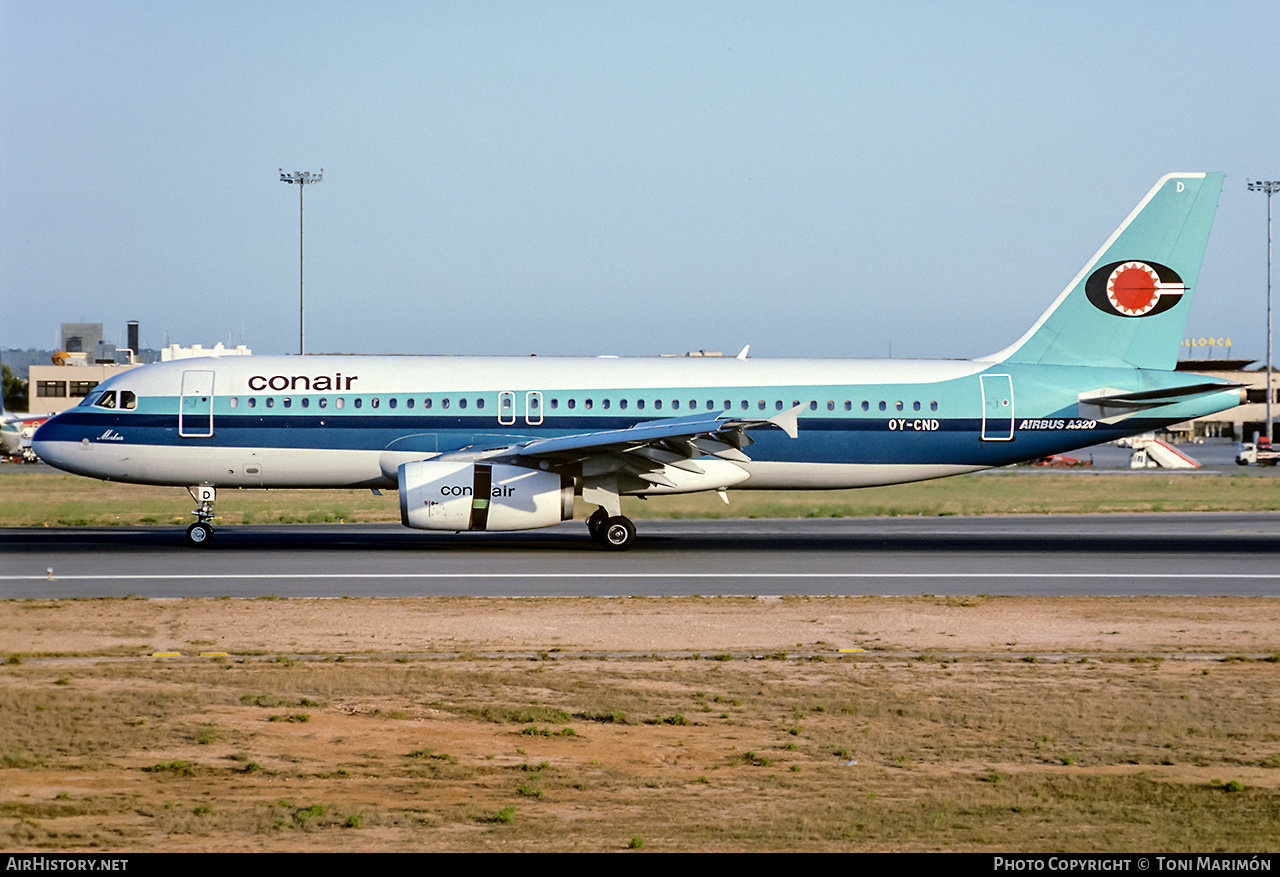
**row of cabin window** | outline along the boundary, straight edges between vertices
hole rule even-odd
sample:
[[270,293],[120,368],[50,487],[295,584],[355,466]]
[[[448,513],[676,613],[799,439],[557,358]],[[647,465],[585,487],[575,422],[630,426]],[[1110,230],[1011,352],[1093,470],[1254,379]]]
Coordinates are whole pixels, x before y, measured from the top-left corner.
[[[878,411],[887,411],[891,403],[894,411],[905,411],[907,403],[899,399],[892,403],[882,400],[878,402]],[[707,399],[705,403],[706,410],[731,410],[734,406],[732,400],[723,400],[723,405],[717,406],[714,400]],[[824,404],[827,411],[837,411],[837,401],[828,399]],[[767,400],[758,400],[755,407],[760,411],[766,411],[769,404]],[[919,412],[923,410],[923,403],[919,401],[910,402],[912,411]],[[583,408],[590,411],[595,403],[592,398],[583,399]],[[815,400],[808,400],[808,408],[812,411],[819,411],[819,402]],[[784,411],[784,400],[774,400],[773,406],[776,411]],[[747,411],[751,409],[751,403],[744,399],[739,402],[740,410]],[[664,400],[652,400],[653,410],[663,410]],[[565,401],[567,409],[576,409],[577,399],[571,398]],[[844,399],[842,406],[844,411],[853,411],[853,402]],[[670,400],[670,409],[677,410],[681,409],[681,400]],[[871,411],[871,403],[865,400],[860,403],[861,411]],[[698,401],[691,399],[688,403],[688,409],[693,411],[698,409]],[[930,401],[927,409],[935,413],[938,409],[938,402]],[[559,400],[553,397],[550,401],[550,408],[555,411],[559,406]],[[599,406],[606,410],[610,408],[611,400],[602,399]],[[635,402],[637,409],[643,410],[646,406],[646,400],[640,399]],[[620,409],[627,409],[628,399],[622,399],[617,402]],[[793,400],[789,407],[794,408],[802,404],[801,400]]]
[[[892,403],[894,411],[905,411],[907,403],[900,399]],[[316,407],[323,409],[328,407],[328,397],[317,397]],[[913,412],[923,411],[923,402],[913,400],[910,404]],[[585,410],[593,410],[595,400],[588,398],[581,401]],[[333,406],[339,410],[345,407],[345,397],[336,397]],[[311,397],[299,397],[300,408],[310,408]],[[381,403],[379,396],[369,399],[369,408],[378,409]],[[267,408],[275,407],[275,397],[265,397],[262,405]],[[834,412],[837,408],[836,401],[828,399],[825,403],[826,410]],[[440,409],[450,409],[451,398],[442,398],[439,403]],[[292,397],[281,397],[281,407],[292,408]],[[501,404],[505,412],[511,408],[511,397],[503,397]],[[456,405],[460,409],[468,409],[469,399],[459,398]],[[406,398],[403,406],[409,410],[415,408],[415,398]],[[810,399],[807,407],[812,411],[819,411],[819,401]],[[386,399],[388,408],[395,409],[399,405],[396,397]],[[485,399],[476,398],[473,403],[476,409],[485,409]],[[612,399],[602,399],[599,404],[602,410],[610,409]],[[257,408],[257,397],[247,397],[247,408]],[[664,400],[652,400],[653,410],[663,410]],[[756,406],[759,411],[768,410],[767,400],[758,400]],[[577,407],[577,399],[571,398],[566,401],[566,408],[572,410]],[[853,402],[845,399],[841,405],[845,411],[853,411]],[[229,397],[229,406],[234,409],[239,407],[239,397]],[[424,410],[433,408],[433,399],[427,398],[421,403]],[[889,402],[882,400],[877,405],[879,411],[889,411]],[[352,407],[358,409],[363,407],[362,397],[352,399]],[[784,411],[784,400],[774,400],[774,410]],[[622,399],[617,401],[619,409],[626,410],[630,400]],[[860,403],[861,411],[871,411],[871,403],[865,400]],[[680,410],[681,400],[670,400],[671,410]],[[688,400],[688,410],[698,410],[698,400]],[[739,408],[746,411],[752,407],[748,400],[741,400]],[[646,400],[640,399],[635,402],[637,410],[646,409]],[[717,410],[714,400],[706,400],[706,410]],[[559,409],[559,398],[550,399],[550,409]],[[732,400],[724,400],[721,410],[733,409]],[[537,397],[529,399],[530,410],[537,410]],[[930,412],[938,411],[938,402],[932,401],[928,403]],[[793,408],[803,403],[795,399],[789,407]]]
[[[485,409],[485,401],[482,397],[471,400],[465,398],[458,398],[455,403],[459,409],[467,409],[471,403],[477,409]],[[327,397],[319,397],[314,400],[317,408],[323,409],[328,407],[329,401]],[[335,409],[345,409],[347,400],[343,397],[337,397],[333,400]],[[368,400],[370,409],[378,409],[382,403],[381,397],[372,397]],[[394,397],[386,398],[387,407],[394,410],[398,407],[400,400]],[[350,401],[354,409],[361,409],[364,404],[363,397],[356,397]],[[270,408],[275,407],[275,397],[263,397],[263,407]],[[453,403],[450,398],[441,398],[438,406],[443,409],[449,409]],[[300,407],[308,409],[311,405],[311,397],[299,397]],[[256,408],[258,404],[258,397],[246,397],[247,408]],[[292,408],[293,401],[291,397],[282,397],[280,401],[283,408]],[[414,409],[416,402],[415,398],[407,398],[403,400],[405,409]],[[430,398],[424,398],[422,402],[423,409],[433,409],[434,401]],[[229,408],[239,408],[239,397],[229,397]]]

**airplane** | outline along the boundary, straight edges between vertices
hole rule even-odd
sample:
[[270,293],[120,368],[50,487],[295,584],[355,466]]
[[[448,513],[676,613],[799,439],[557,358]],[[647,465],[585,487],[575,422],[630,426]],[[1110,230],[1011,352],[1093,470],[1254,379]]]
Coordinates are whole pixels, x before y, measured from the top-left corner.
[[187,487],[199,504],[186,538],[193,547],[210,545],[217,488],[397,488],[403,525],[445,531],[508,531],[550,527],[572,518],[575,494],[597,507],[587,520],[588,533],[605,549],[626,550],[636,542],[636,526],[621,513],[620,497],[708,491],[797,489],[849,488],[927,480],[1033,460],[1225,410],[1242,403],[1241,385],[1173,370],[1224,178],[1218,173],[1176,173],[1163,176],[1019,341],[994,354],[971,360],[762,359],[739,357],[618,358],[614,357],[272,356],[197,359],[147,365],[105,381],[78,405],[42,425],[33,442],[40,457],[57,468],[103,480]]
[[0,400],[0,456],[20,458],[24,462],[36,462],[36,456],[31,446],[31,441],[37,428],[53,416],[52,412],[39,414],[7,412]]

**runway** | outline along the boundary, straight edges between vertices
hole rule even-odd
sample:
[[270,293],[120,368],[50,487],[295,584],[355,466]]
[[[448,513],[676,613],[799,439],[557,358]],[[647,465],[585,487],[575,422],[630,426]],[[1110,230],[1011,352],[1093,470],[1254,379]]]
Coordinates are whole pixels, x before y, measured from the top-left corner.
[[839,594],[1143,595],[1280,596],[1280,513],[1175,514],[779,520],[671,520],[637,522],[641,538],[635,548],[622,554],[603,551],[588,539],[582,521],[530,533],[420,533],[388,524],[225,526],[209,549],[188,548],[181,529],[171,527],[0,529],[0,598],[152,597],[520,596],[524,597]]

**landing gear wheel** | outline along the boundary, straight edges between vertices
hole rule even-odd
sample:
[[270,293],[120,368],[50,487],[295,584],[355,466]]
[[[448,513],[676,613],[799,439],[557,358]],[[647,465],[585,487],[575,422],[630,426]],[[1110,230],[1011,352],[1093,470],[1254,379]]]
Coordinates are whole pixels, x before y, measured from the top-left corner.
[[587,520],[587,527],[592,538],[598,541],[600,540],[600,531],[608,520],[609,518],[608,512],[603,508],[598,508]]
[[190,525],[186,532],[187,539],[189,544],[196,547],[204,547],[209,545],[213,539],[214,531],[212,527],[208,524],[203,522],[198,522]]
[[620,551],[628,550],[634,544],[636,537],[636,531],[634,525],[628,518],[621,516],[609,517],[598,533],[597,540],[605,549]]

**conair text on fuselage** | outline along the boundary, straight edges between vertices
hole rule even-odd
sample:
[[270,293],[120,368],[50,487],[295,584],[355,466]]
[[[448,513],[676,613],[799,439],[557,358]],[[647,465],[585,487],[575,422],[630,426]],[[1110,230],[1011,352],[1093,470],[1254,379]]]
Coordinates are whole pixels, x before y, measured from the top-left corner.
[[358,381],[358,376],[343,376],[340,372],[333,375],[308,376],[304,375],[274,375],[270,376],[256,375],[249,378],[248,385],[251,390],[258,391],[269,390],[280,391],[344,391],[351,390],[353,382]]

